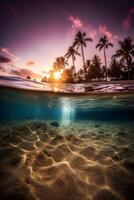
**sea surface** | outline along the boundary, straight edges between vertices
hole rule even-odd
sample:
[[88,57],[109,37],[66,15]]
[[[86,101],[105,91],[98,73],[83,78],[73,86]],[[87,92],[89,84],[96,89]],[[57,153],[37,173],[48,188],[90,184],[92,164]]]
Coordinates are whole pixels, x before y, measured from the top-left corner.
[[134,200],[134,102],[134,84],[128,82],[124,83],[116,83],[102,84],[96,83],[92,84],[66,85],[40,83],[16,77],[5,77],[1,76],[0,79],[0,199],[5,200]]

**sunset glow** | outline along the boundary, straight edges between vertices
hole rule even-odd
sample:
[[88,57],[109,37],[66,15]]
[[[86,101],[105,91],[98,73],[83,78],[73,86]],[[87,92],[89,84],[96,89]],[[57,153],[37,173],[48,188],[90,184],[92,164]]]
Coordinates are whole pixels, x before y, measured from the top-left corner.
[[56,80],[60,79],[61,77],[61,72],[60,71],[56,71],[56,73],[55,71],[53,75]]

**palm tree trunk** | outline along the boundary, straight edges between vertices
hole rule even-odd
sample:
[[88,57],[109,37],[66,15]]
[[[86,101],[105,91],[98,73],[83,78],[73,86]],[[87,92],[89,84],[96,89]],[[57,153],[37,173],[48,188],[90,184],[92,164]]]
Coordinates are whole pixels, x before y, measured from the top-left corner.
[[128,81],[130,78],[130,67],[128,65]]
[[130,78],[130,64],[128,59],[127,58],[127,62],[128,74],[128,81]]
[[81,50],[82,54],[83,64],[85,67],[85,61],[84,52],[82,44],[81,45]]
[[73,67],[75,67],[74,60],[72,56],[72,61]]
[[72,56],[73,69],[73,82],[75,77],[76,79],[76,74],[75,76],[76,72],[75,66],[74,59]]
[[106,50],[104,46],[104,58],[106,70],[106,80],[107,78],[107,61],[106,54]]
[[[86,78],[86,72],[85,61],[84,52],[82,44],[81,45],[81,51],[82,53],[83,65],[85,73],[85,80]],[[86,79],[86,81],[87,81],[87,80]]]

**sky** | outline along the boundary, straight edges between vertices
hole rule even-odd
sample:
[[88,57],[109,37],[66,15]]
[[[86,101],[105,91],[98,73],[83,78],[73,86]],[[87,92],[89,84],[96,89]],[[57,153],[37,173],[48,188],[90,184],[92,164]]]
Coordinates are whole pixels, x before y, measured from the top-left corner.
[[[56,57],[64,56],[68,49],[73,43],[76,33],[80,30],[87,33],[87,36],[93,39],[93,42],[89,42],[86,49],[84,49],[86,59],[90,59],[95,54],[99,55],[104,62],[103,52],[99,52],[95,47],[101,36],[106,35],[114,45],[114,48],[108,48],[107,53],[108,60],[110,63],[110,57],[118,47],[118,41],[127,36],[134,38],[134,1],[123,0],[114,0],[110,1],[106,0],[66,0],[1,0],[0,5],[0,75],[6,74],[25,77],[29,75],[34,78],[40,79],[47,72],[50,70]],[[78,56],[76,63],[77,71],[82,65],[82,58]]]

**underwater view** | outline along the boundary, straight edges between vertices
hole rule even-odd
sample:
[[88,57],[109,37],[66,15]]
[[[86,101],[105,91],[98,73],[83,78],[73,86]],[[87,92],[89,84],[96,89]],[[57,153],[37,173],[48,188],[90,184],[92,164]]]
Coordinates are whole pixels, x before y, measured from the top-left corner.
[[98,95],[91,93],[84,95],[72,95],[69,93],[58,93],[53,92],[49,93],[40,91],[19,89],[0,86],[0,91],[0,156],[0,183],[1,199],[6,200],[64,200],[130,200],[134,199],[134,141],[134,95],[129,89],[124,93],[110,90],[108,94],[99,93]]

